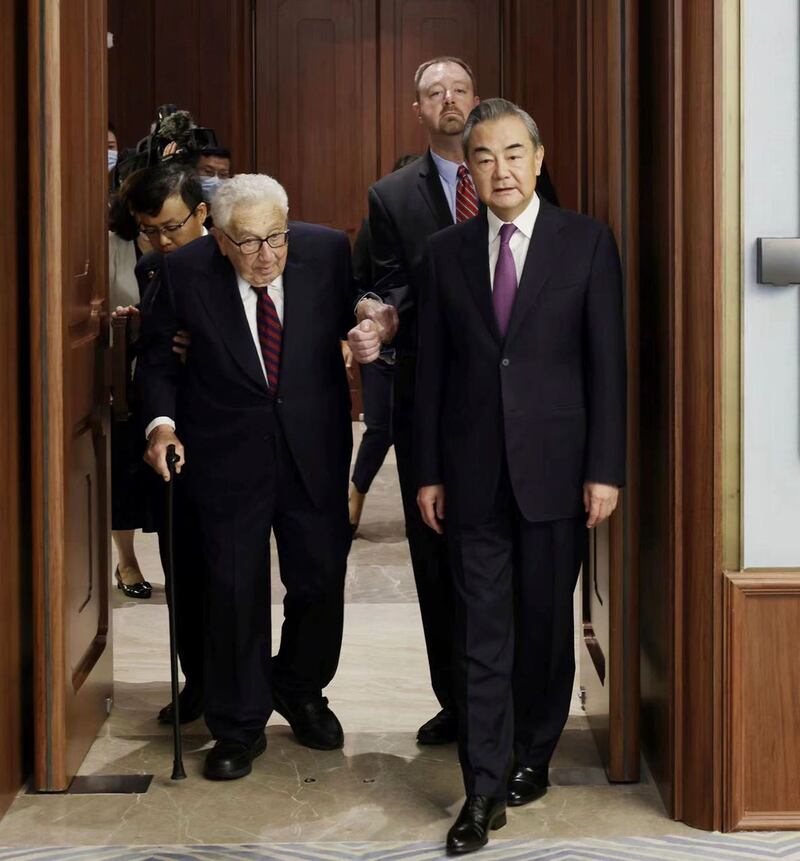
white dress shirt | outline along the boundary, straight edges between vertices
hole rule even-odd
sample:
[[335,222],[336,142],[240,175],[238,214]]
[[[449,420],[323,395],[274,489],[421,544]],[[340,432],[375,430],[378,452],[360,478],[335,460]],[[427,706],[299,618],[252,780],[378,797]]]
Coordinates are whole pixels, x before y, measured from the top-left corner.
[[[258,295],[248,282],[237,273],[237,283],[246,318],[251,334],[258,359],[264,374],[265,382],[269,383],[258,336],[257,321],[257,307]],[[275,281],[268,285],[268,293],[274,304],[281,326],[283,326],[284,312],[284,295],[283,278],[281,274]],[[148,424],[145,433],[148,438],[153,429],[160,425],[167,425],[175,430],[175,422],[173,418],[165,416],[159,416]]]
[[[536,193],[524,211],[512,222],[517,228],[510,240],[509,244],[516,270],[518,285],[522,273],[535,223],[540,209],[540,201]],[[498,259],[501,241],[499,234],[501,228],[504,223],[488,208],[487,213],[488,223],[489,267],[491,283],[493,289],[496,264]]]
[[[237,273],[237,281],[247,321],[260,363],[266,380],[268,379],[258,336],[257,321],[257,309],[258,295],[248,282]],[[268,285],[268,293],[275,306],[278,317],[282,327],[284,312],[284,291],[282,274],[274,282]]]

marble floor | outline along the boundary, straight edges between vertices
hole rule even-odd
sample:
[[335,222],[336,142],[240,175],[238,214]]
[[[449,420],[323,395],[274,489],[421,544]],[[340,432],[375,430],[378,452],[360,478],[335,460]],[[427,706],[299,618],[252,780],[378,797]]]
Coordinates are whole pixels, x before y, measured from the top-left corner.
[[[269,721],[267,753],[257,760],[251,777],[231,783],[212,783],[201,778],[201,764],[210,739],[201,719],[185,729],[187,781],[171,782],[171,731],[155,723],[155,713],[169,698],[166,606],[156,545],[148,535],[137,539],[142,568],[156,587],[151,601],[126,600],[116,590],[113,617],[115,692],[113,710],[80,770],[82,774],[153,774],[150,791],[139,795],[20,795],[0,825],[0,847],[49,846],[198,846],[213,844],[286,844],[306,846],[378,845],[417,843],[439,846],[463,798],[455,747],[421,748],[415,744],[415,729],[438,709],[428,683],[422,632],[404,536],[392,451],[367,498],[363,522],[350,557],[344,643],[338,675],[326,693],[346,730],[344,750],[320,754],[299,746],[280,716]],[[575,707],[553,762],[552,788],[541,801],[512,813],[501,837],[513,841],[568,840],[699,834],[668,819],[652,784],[609,786],[576,698]],[[277,575],[273,575],[273,630],[279,635],[281,588]],[[314,850],[308,857],[329,857]]]

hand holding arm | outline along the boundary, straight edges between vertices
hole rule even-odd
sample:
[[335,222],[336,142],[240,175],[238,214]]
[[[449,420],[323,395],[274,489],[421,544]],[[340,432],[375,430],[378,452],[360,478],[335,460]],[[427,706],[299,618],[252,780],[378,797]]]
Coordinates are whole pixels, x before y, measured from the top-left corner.
[[370,298],[364,298],[356,305],[356,318],[358,325],[365,320],[369,320],[373,322],[381,343],[387,343],[393,340],[400,325],[396,308],[379,300]]
[[348,333],[348,343],[353,357],[360,364],[368,364],[376,360],[380,356],[381,342],[376,325],[373,321],[366,319],[361,322]]

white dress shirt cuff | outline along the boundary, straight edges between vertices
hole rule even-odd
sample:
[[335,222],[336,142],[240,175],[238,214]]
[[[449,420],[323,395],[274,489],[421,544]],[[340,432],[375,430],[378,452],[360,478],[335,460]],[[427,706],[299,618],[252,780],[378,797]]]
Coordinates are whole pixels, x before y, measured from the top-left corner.
[[169,425],[174,431],[176,426],[174,420],[165,416],[159,416],[152,420],[147,426],[145,431],[145,435],[147,439],[155,428],[160,425]]

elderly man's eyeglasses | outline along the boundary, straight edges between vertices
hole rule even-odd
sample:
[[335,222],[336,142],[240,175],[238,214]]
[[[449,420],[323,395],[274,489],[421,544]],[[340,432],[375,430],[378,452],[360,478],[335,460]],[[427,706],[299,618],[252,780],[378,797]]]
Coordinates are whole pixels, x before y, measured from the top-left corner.
[[150,239],[160,234],[170,237],[175,234],[183,228],[191,217],[195,214],[196,208],[189,212],[189,213],[183,221],[178,224],[170,225],[166,225],[161,227],[155,226],[140,226],[140,233]]
[[289,230],[287,230],[270,234],[269,236],[262,238],[249,238],[240,242],[233,239],[230,235],[223,231],[225,236],[244,254],[250,255],[258,253],[261,249],[262,245],[266,242],[268,246],[274,249],[282,247],[287,244],[288,240]]

